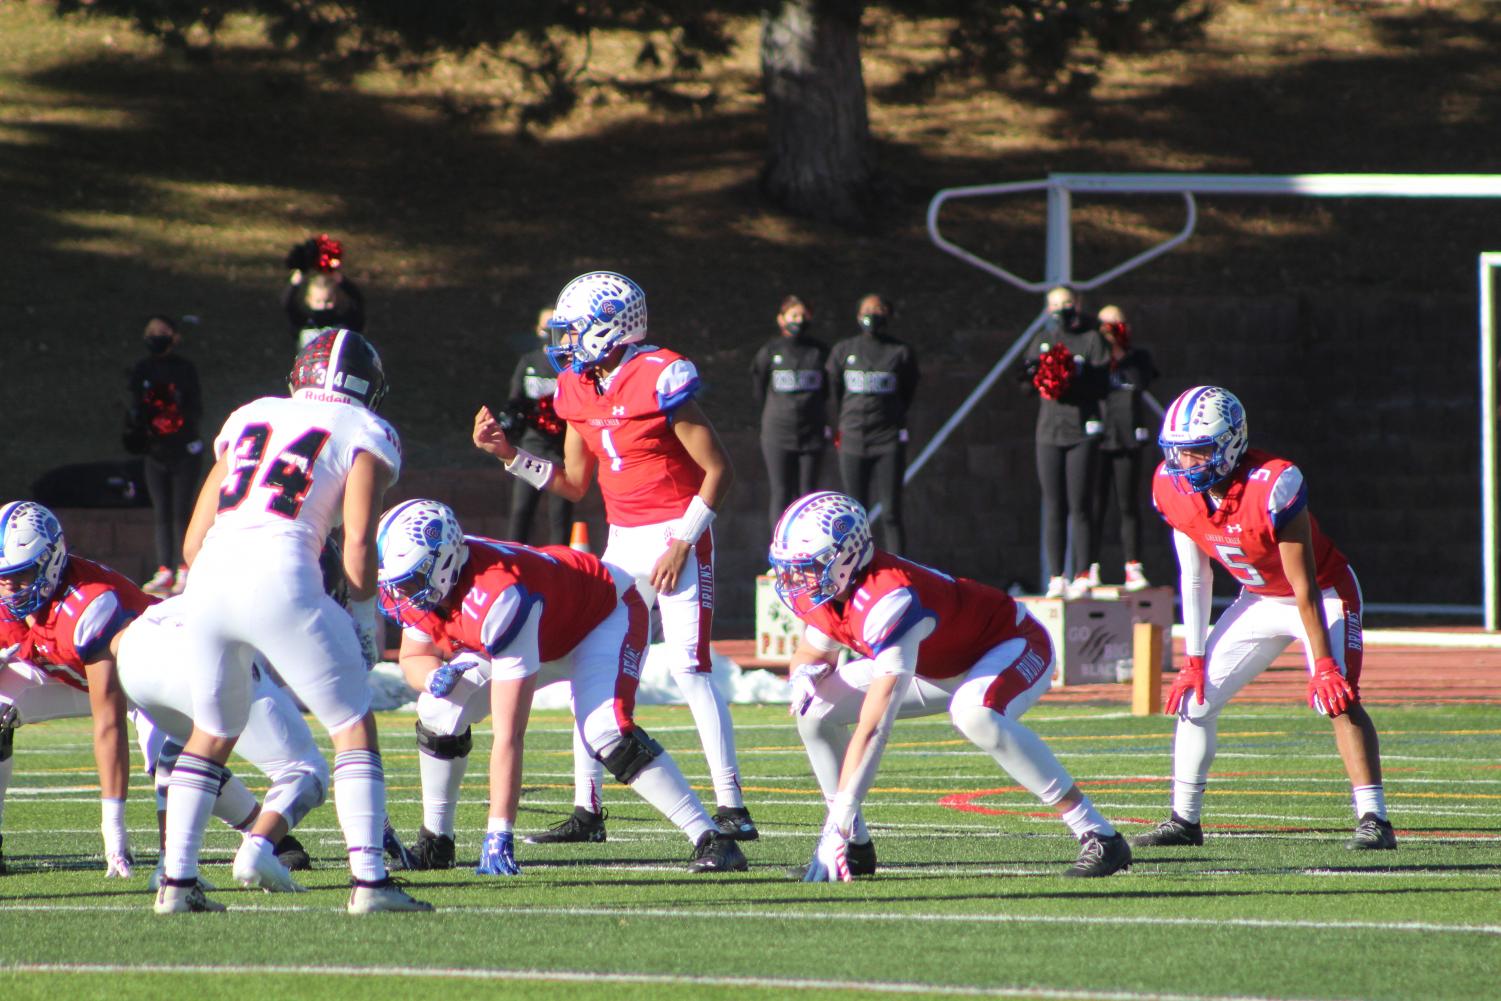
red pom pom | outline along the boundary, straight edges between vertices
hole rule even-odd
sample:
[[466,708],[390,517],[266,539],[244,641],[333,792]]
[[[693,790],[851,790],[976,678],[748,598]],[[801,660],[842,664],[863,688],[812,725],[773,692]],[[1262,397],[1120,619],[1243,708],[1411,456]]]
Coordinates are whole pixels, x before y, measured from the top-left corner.
[[565,424],[557,415],[552,397],[543,397],[536,400],[536,406],[530,422],[542,433],[549,436],[555,436],[563,434],[566,428]]
[[315,238],[316,254],[316,268],[321,271],[333,271],[340,268],[342,261],[342,244],[325,233]]
[[1056,401],[1066,395],[1071,385],[1075,371],[1075,363],[1073,353],[1062,343],[1054,345],[1040,356],[1038,367],[1033,377],[1033,383],[1043,398]]

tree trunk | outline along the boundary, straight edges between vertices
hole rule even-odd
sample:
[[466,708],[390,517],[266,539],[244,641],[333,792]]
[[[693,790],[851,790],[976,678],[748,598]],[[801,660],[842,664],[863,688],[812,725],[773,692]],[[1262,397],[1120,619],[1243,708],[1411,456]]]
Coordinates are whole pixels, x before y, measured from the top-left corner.
[[863,0],[785,0],[764,15],[761,53],[768,136],[767,160],[761,180],[764,193],[794,214],[851,224],[862,223],[872,194],[873,170],[869,153],[869,130],[858,34]]

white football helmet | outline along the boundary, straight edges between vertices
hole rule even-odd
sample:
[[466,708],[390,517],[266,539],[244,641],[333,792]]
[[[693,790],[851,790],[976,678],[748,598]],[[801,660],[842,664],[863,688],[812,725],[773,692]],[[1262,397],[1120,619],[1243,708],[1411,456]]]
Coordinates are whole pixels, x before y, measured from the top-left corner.
[[67,546],[60,522],[48,508],[34,502],[19,501],[0,506],[0,577],[12,577],[32,572],[33,576],[19,590],[0,599],[13,616],[21,617],[36,612],[53,595],[61,580],[68,558]]
[[557,343],[546,350],[552,363],[560,373],[567,367],[579,374],[598,364],[616,346],[644,341],[647,330],[647,310],[645,293],[635,282],[617,273],[599,270],[576,277],[562,289],[548,326],[559,333]]
[[847,495],[832,491],[820,491],[798,498],[784,512],[774,529],[769,556],[776,577],[775,587],[780,599],[796,614],[805,614],[842,593],[857,573],[869,565],[874,556],[874,544],[867,513],[859,503]]
[[386,615],[399,620],[405,611],[427,612],[447,598],[468,558],[468,548],[454,512],[446,505],[434,500],[413,499],[404,502],[384,513],[377,526],[378,582],[381,609]]
[[[1248,424],[1243,406],[1233,394],[1222,388],[1211,386],[1197,386],[1179,395],[1166,410],[1158,443],[1164,452],[1166,469],[1180,485],[1193,492],[1204,492],[1233,472],[1248,447]],[[1207,459],[1185,456],[1185,450],[1199,451],[1213,449]]]

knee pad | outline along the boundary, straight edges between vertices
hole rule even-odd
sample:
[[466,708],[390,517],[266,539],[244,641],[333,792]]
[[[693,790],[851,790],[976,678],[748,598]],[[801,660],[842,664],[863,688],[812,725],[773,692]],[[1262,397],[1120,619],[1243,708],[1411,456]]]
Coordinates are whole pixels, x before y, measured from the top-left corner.
[[461,735],[441,735],[425,727],[419,720],[415,726],[419,751],[442,760],[454,760],[467,757],[472,749],[472,727],[467,727]]
[[609,754],[600,759],[605,767],[623,784],[629,785],[649,763],[663,753],[663,747],[638,727],[623,735],[622,739]]

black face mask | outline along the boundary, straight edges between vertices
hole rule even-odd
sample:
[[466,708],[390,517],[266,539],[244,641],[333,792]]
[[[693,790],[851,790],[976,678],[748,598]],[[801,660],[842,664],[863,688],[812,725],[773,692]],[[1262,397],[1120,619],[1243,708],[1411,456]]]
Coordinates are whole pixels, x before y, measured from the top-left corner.
[[887,318],[885,315],[872,313],[863,315],[859,317],[859,325],[864,332],[874,335],[880,333],[886,326]]
[[796,338],[804,329],[806,324],[802,321],[789,321],[784,324],[784,330],[787,336]]
[[1077,317],[1077,310],[1072,306],[1053,311],[1052,315],[1059,323],[1065,327],[1072,327]]
[[166,335],[154,335],[145,338],[146,347],[149,353],[156,355],[161,355],[166,353],[171,349],[173,339],[171,334]]

